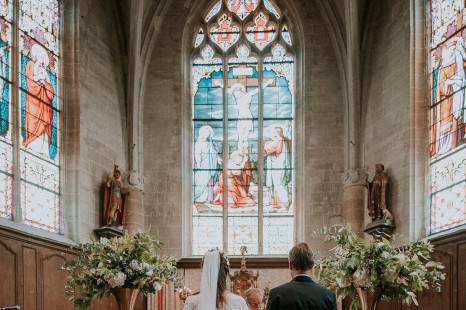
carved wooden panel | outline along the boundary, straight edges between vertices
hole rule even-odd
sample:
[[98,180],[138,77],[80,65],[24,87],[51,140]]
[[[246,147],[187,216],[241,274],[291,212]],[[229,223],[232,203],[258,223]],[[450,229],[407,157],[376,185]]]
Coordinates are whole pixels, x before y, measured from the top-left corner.
[[[17,305],[26,310],[73,310],[74,308],[64,295],[64,291],[67,274],[58,270],[65,260],[73,257],[77,252],[65,246],[51,242],[48,242],[8,230],[0,227],[0,308]],[[94,302],[89,310],[118,310],[114,297],[110,296],[103,300]],[[146,309],[146,300],[141,294],[138,299],[136,309],[141,310]]]
[[455,300],[453,294],[456,288],[457,261],[456,244],[444,244],[446,245],[437,246],[436,251],[433,257],[437,260],[443,263],[445,267],[446,279],[443,283],[441,293],[432,290],[428,291],[421,296],[419,304],[421,309],[431,310],[446,310],[455,309]]
[[16,273],[17,269],[16,264],[16,254],[4,241],[0,240],[0,278],[2,282],[0,293],[0,308],[2,305],[6,306],[10,306],[15,305],[17,300],[16,287]]
[[466,242],[459,243],[458,250],[458,294],[458,305],[461,305],[462,307],[466,307]]
[[41,259],[41,265],[43,276],[42,287],[43,305],[42,309],[53,309],[57,305],[61,305],[60,309],[67,310],[73,310],[73,306],[67,299],[64,294],[65,290],[64,285],[66,282],[66,273],[59,271],[60,266],[62,266],[65,260],[64,256],[60,254],[54,253],[46,256]]
[[36,306],[38,302],[37,285],[37,262],[36,249],[28,247],[22,247],[23,275],[23,304],[25,309],[37,310]]

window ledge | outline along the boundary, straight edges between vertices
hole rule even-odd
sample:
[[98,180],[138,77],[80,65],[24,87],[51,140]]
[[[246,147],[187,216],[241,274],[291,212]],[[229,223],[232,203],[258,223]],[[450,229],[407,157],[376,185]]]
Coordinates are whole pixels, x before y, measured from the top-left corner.
[[14,233],[20,235],[24,238],[32,238],[41,241],[49,242],[62,247],[74,247],[78,245],[77,243],[70,239],[62,235],[57,234],[50,232],[34,227],[29,226],[21,223],[12,222],[6,219],[0,218],[0,229]]
[[[281,269],[289,267],[288,262],[288,256],[246,256],[247,268],[266,269]],[[195,257],[189,257],[181,258],[177,263],[177,267],[183,269],[199,269],[201,266],[202,257],[197,256]],[[236,269],[241,267],[241,256],[229,256],[229,260],[231,268]]]
[[437,244],[439,244],[446,240],[451,241],[452,239],[463,238],[466,233],[466,224],[463,224],[463,225],[453,228],[446,230],[427,236],[428,240]]

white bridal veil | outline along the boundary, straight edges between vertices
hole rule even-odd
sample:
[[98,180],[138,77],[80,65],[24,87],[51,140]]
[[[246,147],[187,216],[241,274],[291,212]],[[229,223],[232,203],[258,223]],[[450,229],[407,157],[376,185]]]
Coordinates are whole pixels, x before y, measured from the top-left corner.
[[211,250],[206,253],[204,257],[201,279],[200,296],[198,309],[207,310],[216,310],[217,285],[220,263],[220,255],[218,250]]

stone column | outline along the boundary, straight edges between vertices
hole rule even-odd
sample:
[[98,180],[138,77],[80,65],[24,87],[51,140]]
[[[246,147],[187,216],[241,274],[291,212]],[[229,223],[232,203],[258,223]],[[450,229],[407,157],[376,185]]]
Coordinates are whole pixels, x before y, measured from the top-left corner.
[[126,199],[125,212],[125,227],[131,235],[133,234],[144,230],[144,216],[143,195],[143,191],[140,187],[134,186],[130,186]]
[[346,223],[351,225],[353,231],[363,233],[364,229],[364,224],[366,200],[366,187],[368,175],[363,169],[353,169],[346,171],[343,175],[343,182],[344,186],[343,195],[343,206],[342,215],[345,222]]

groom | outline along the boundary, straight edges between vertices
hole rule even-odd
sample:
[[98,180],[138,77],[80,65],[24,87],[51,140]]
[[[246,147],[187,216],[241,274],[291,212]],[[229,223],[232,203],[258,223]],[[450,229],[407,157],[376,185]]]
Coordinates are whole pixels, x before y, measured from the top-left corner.
[[280,309],[293,310],[309,309],[316,310],[336,310],[336,297],[334,293],[327,289],[319,285],[312,280],[308,274],[314,265],[313,256],[308,243],[300,243],[293,247],[289,253],[289,266],[291,273],[292,281],[275,288],[270,291],[269,299],[267,305],[267,310],[282,310]]

